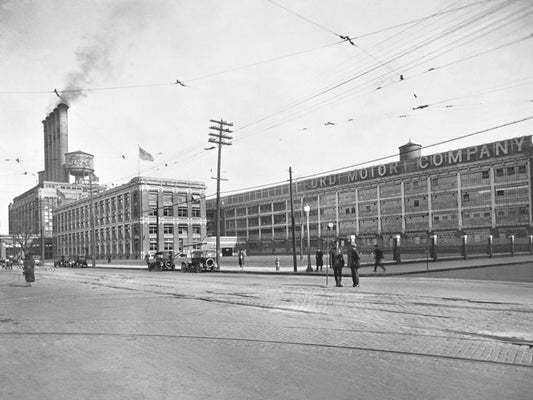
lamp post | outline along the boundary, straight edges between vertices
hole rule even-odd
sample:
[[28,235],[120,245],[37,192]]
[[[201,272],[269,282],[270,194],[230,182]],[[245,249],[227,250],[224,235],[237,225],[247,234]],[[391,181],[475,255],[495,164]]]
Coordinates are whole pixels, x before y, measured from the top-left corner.
[[312,272],[313,270],[311,264],[310,243],[309,219],[310,210],[310,206],[306,203],[304,206],[304,211],[306,216],[307,234],[307,259],[308,263],[307,267],[306,272]]
[[328,286],[329,267],[332,261],[330,251],[331,246],[330,243],[330,233],[332,230],[334,225],[333,222],[329,222],[328,225],[328,233],[327,238],[328,244],[327,242],[328,259],[328,263],[326,271],[326,286]]

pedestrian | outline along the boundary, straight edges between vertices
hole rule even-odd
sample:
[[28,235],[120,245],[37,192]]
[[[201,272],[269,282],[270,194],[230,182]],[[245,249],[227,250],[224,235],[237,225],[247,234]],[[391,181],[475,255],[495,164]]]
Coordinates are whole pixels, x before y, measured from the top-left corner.
[[244,253],[242,249],[240,249],[238,255],[238,260],[239,266],[241,270],[242,272],[244,268]]
[[30,254],[26,255],[25,259],[23,263],[23,273],[25,277],[26,282],[26,286],[31,287],[31,283],[35,281],[35,277],[34,273],[35,267],[35,262]]
[[336,287],[342,287],[342,268],[344,267],[345,263],[344,258],[342,252],[340,248],[338,248],[334,256],[333,261],[333,267],[336,284]]
[[107,262],[110,263],[111,263],[111,254],[108,254],[107,258]]
[[150,256],[149,252],[147,252],[144,257],[144,259],[147,265],[149,265],[149,260]]
[[316,259],[316,271],[318,272],[319,270],[322,271],[323,265],[323,253],[321,249],[318,249],[315,257]]
[[377,268],[378,266],[383,269],[383,272],[386,272],[386,268],[384,267],[383,262],[384,256],[382,251],[377,244],[376,244],[373,251],[375,259],[374,266],[374,272],[377,272]]
[[359,287],[359,275],[358,270],[360,267],[360,255],[357,249],[356,243],[351,243],[350,247],[348,251],[348,263],[350,267],[351,271],[353,287]]

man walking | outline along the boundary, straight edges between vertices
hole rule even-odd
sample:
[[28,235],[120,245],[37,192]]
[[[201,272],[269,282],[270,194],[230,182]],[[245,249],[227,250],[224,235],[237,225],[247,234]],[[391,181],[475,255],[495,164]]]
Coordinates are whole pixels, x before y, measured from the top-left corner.
[[243,271],[244,267],[244,257],[245,259],[244,253],[242,249],[240,249],[238,255],[238,260],[239,266],[241,271]]
[[378,266],[383,269],[383,272],[386,272],[386,269],[383,264],[383,260],[384,256],[382,251],[378,246],[377,244],[376,244],[373,251],[375,260],[374,265],[374,272],[377,272],[377,268]]
[[354,241],[350,246],[348,253],[348,263],[350,267],[352,276],[353,287],[359,287],[359,275],[358,270],[360,266],[360,255],[357,249],[357,245]]

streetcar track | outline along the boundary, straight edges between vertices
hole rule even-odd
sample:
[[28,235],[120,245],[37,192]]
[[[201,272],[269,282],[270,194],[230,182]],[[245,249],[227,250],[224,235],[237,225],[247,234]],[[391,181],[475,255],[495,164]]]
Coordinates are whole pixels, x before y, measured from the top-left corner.
[[337,345],[318,343],[307,343],[288,341],[244,338],[224,336],[211,336],[168,334],[130,333],[90,332],[61,332],[43,331],[41,332],[0,332],[0,336],[12,336],[16,335],[33,336],[69,336],[92,337],[124,337],[131,341],[131,337],[148,338],[187,339],[213,341],[224,341],[248,343],[270,344],[325,348],[347,350],[365,351],[386,354],[392,354],[408,356],[450,360],[482,364],[506,366],[533,370],[533,366],[502,361],[492,360],[485,360],[447,355],[435,354],[397,350],[383,349],[361,346]]

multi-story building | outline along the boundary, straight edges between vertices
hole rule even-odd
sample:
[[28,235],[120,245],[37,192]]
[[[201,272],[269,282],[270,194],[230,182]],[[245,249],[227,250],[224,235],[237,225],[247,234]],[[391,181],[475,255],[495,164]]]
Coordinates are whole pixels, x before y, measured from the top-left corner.
[[[425,156],[421,154],[421,146],[410,142],[400,148],[399,161],[299,181],[293,184],[294,210],[297,240],[303,239],[306,219],[304,205],[309,205],[309,231],[313,246],[321,246],[328,236],[344,237],[355,234],[361,242],[368,244],[381,240],[387,244],[401,235],[403,243],[425,243],[430,235],[439,235],[441,241],[467,234],[472,242],[480,242],[489,236],[504,237],[508,235],[525,236],[532,233],[532,194],[531,163],[532,149],[531,136],[524,136]],[[222,197],[221,235],[235,236],[252,251],[286,251],[290,249],[291,227],[291,208],[288,184]],[[208,218],[214,221],[215,200],[208,200]],[[214,234],[214,224],[210,221],[208,234]]]
[[[140,177],[135,177],[128,183],[84,198],[57,208],[54,217],[54,235],[57,255],[71,257],[79,255],[92,255],[92,239],[94,236],[95,257],[100,258],[110,257],[121,259],[136,259],[143,258],[147,251],[169,250],[180,251],[200,247],[206,237],[205,183],[198,182]],[[94,221],[91,225],[91,207]]]
[[[89,189],[88,185],[59,182],[50,182],[44,181],[22,194],[14,198],[13,202],[9,206],[9,232],[13,239],[20,246],[29,248],[31,255],[44,255],[45,259],[53,259],[53,212],[60,204],[79,199],[88,195]],[[95,185],[95,190],[100,190],[104,187]]]

